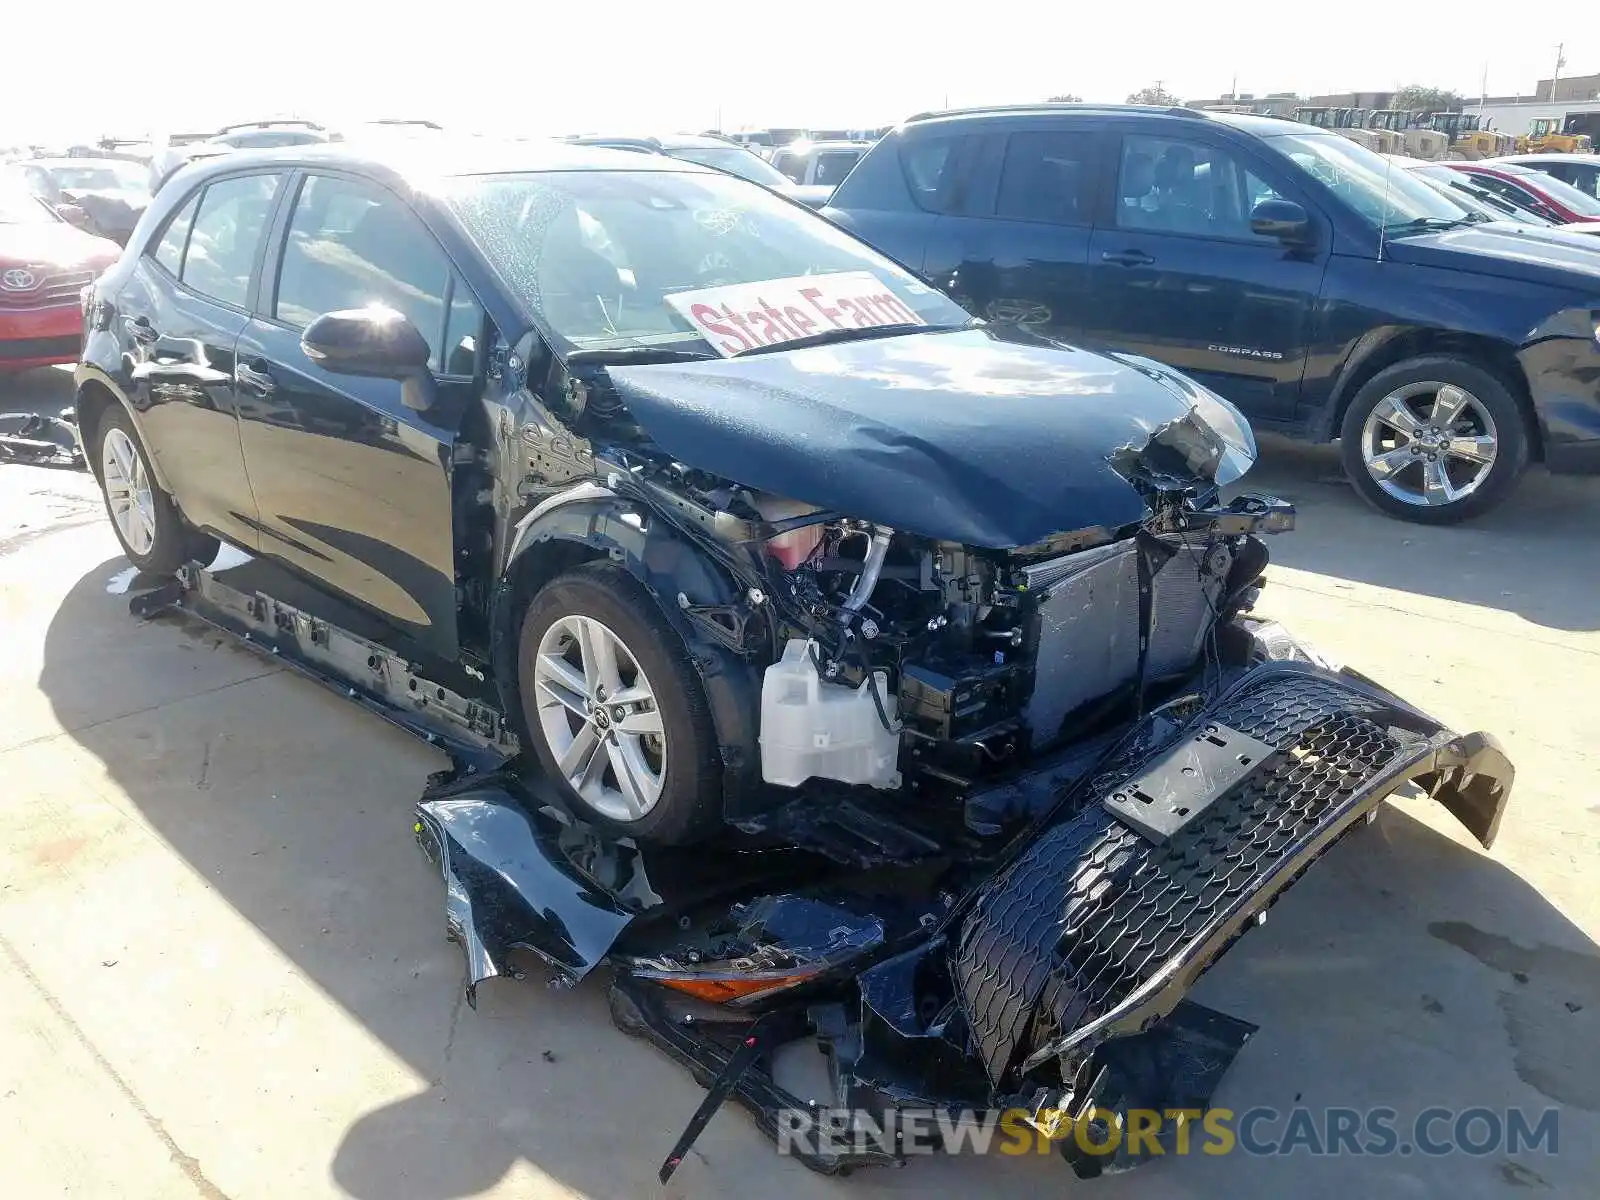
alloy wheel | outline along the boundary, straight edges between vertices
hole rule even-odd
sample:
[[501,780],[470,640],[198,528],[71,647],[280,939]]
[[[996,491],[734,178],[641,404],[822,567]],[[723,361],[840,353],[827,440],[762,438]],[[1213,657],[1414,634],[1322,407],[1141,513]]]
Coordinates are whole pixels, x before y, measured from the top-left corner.
[[1470,392],[1457,385],[1438,382],[1414,382],[1397,389],[1382,398],[1367,417],[1362,428],[1362,459],[1372,479],[1390,496],[1411,506],[1436,507],[1456,503],[1475,493],[1490,476],[1498,455],[1497,426],[1485,405]]
[[133,553],[141,556],[149,554],[154,546],[156,525],[153,494],[144,464],[130,437],[122,429],[112,428],[106,431],[102,443],[102,478],[112,517],[126,545]]
[[659,801],[666,778],[667,748],[664,728],[655,693],[640,663],[617,634],[593,617],[570,615],[556,620],[542,636],[533,671],[539,729],[561,774],[583,801],[600,814],[621,824],[637,821],[651,811]]

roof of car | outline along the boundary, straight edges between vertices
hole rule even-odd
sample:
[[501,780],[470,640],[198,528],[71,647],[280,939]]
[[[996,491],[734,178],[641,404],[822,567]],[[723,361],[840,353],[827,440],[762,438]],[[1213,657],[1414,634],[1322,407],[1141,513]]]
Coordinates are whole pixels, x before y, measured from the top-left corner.
[[801,140],[776,148],[782,151],[793,153],[808,153],[856,150],[864,152],[872,147],[874,143],[866,141],[834,140]]
[[1165,117],[1230,126],[1258,136],[1281,134],[1296,128],[1303,130],[1311,127],[1287,119],[1250,114],[1215,112],[1176,106],[1169,107],[1148,105],[1075,103],[1044,103],[1031,105],[993,106],[921,113],[909,118],[905,124],[976,120],[997,117],[1061,116],[1068,115]]
[[565,140],[572,144],[585,145],[623,144],[657,150],[716,148],[729,149],[744,149],[737,143],[707,135],[679,134],[627,135],[585,134],[573,136]]
[[196,172],[221,173],[266,166],[342,167],[350,170],[387,172],[403,178],[430,178],[526,172],[593,170],[700,172],[708,170],[682,160],[549,139],[510,141],[454,137],[371,143],[321,143],[258,149],[243,149],[198,163]]
[[1500,164],[1517,164],[1536,168],[1540,162],[1570,163],[1579,165],[1600,166],[1600,155],[1582,153],[1552,152],[1554,153],[1533,153],[1503,157],[1482,161]]

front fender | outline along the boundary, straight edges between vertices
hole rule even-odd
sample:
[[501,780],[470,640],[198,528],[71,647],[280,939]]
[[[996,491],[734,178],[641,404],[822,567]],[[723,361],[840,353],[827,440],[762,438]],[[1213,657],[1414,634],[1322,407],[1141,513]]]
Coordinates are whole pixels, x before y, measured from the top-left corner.
[[762,663],[756,663],[708,637],[685,613],[685,606],[731,605],[744,589],[728,572],[641,503],[617,495],[591,481],[543,501],[518,523],[491,610],[491,661],[502,705],[520,731],[526,730],[516,679],[521,616],[532,597],[558,574],[577,563],[606,557],[624,567],[647,588],[666,620],[682,638],[696,668],[710,706],[724,769],[725,812],[731,819],[759,792],[758,720]]

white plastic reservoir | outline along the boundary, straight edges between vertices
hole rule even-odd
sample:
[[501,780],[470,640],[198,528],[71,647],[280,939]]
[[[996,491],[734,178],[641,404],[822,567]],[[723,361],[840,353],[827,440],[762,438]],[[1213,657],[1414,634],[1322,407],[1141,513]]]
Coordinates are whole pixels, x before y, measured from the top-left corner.
[[[887,688],[887,675],[879,670],[856,688],[822,681],[810,657],[806,640],[789,639],[781,659],[766,669],[762,686],[760,741],[763,777],[769,783],[795,787],[814,777],[887,789],[899,787],[897,699]],[[885,729],[868,688],[873,686],[895,731]]]

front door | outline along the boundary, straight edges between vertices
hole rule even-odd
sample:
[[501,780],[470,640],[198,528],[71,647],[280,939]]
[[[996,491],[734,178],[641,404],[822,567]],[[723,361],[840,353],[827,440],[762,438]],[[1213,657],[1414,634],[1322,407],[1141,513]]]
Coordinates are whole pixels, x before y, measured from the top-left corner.
[[1093,236],[1089,256],[1093,282],[1087,335],[1092,344],[1146,355],[1195,377],[1252,416],[1281,420],[1293,417],[1311,336],[1312,318],[1328,256],[1328,232],[1322,229],[1315,249],[1296,249],[1250,232],[1250,211],[1265,198],[1301,199],[1284,193],[1267,168],[1245,159],[1239,150],[1191,135],[1179,137],[1127,135],[1121,141],[1112,213]]
[[250,291],[277,190],[286,176],[259,174],[219,179],[198,192],[177,210],[149,252],[141,258],[118,299],[119,337],[144,440],[187,520],[247,548],[256,547],[256,505],[245,468],[240,439],[235,378],[235,343],[247,322]]
[[[240,335],[238,358],[244,455],[255,484],[261,519],[261,550],[372,610],[423,648],[448,659],[457,653],[455,550],[451,486],[456,421],[440,414],[462,412],[463,393],[471,389],[483,313],[436,241],[402,198],[370,182],[336,175],[306,175],[285,223],[275,288],[263,288],[261,310]],[[425,416],[404,406],[399,382],[328,373],[304,355],[299,332],[321,313],[383,304],[406,314],[429,341],[444,403]]]

